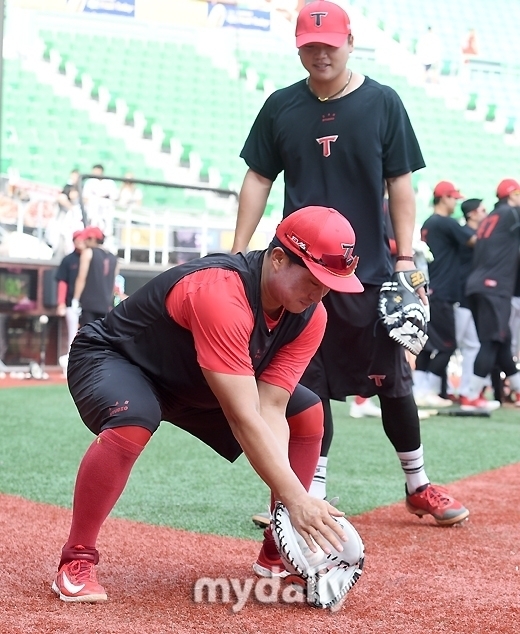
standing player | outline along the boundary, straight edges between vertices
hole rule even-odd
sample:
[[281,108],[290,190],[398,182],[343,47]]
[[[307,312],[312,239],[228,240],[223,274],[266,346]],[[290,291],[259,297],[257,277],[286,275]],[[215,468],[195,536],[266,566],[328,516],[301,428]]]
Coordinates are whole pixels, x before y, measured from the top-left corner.
[[377,309],[381,284],[391,278],[390,248],[385,236],[383,206],[385,181],[388,187],[389,207],[397,249],[395,270],[402,271],[414,269],[412,242],[415,220],[415,199],[410,173],[424,166],[423,158],[403,104],[394,90],[346,67],[354,44],[348,16],[338,5],[326,0],[317,0],[304,6],[297,17],[296,44],[302,65],[310,73],[306,79],[271,94],[258,114],[241,154],[248,166],[239,197],[239,207],[233,251],[244,252],[261,218],[274,180],[283,171],[285,182],[285,201],[283,213],[286,217],[302,205],[321,204],[334,207],[349,219],[355,229],[360,257],[359,276],[366,290],[361,295],[349,296],[331,292],[325,300],[328,322],[324,340],[303,378],[303,383],[322,398],[325,414],[325,429],[321,452],[319,477],[325,481],[327,457],[333,434],[330,399],[345,401],[346,395],[379,396],[384,430],[396,450],[406,478],[406,499],[408,511],[419,515],[430,514],[441,524],[455,524],[468,516],[468,510],[442,489],[430,484],[425,472],[418,414],[412,391],[411,371],[401,347],[392,340],[379,320]]
[[[67,353],[78,330],[79,322],[77,311],[71,308],[71,303],[73,296],[75,284],[79,269],[80,256],[85,246],[83,231],[84,230],[73,232],[74,251],[63,258],[57,270],[55,278],[58,282],[58,302],[56,311],[59,316],[64,316],[66,320],[67,330]],[[63,363],[64,368],[67,363]]]
[[451,401],[440,397],[442,386],[450,359],[457,347],[455,321],[455,305],[460,299],[461,290],[460,285],[461,247],[472,247],[477,237],[452,218],[458,200],[464,198],[450,181],[441,181],[434,188],[433,196],[434,212],[424,223],[421,229],[421,238],[429,247],[433,255],[433,260],[428,264],[429,282],[430,321],[428,325],[428,340],[424,348],[417,357],[414,375],[414,394],[418,406],[442,407],[451,405]]
[[[474,252],[474,245],[470,246],[461,246],[460,253],[460,266],[459,270],[460,290],[460,300],[455,309],[455,324],[457,345],[462,357],[460,382],[457,393],[467,393],[470,379],[473,373],[474,360],[480,348],[478,337],[474,321],[466,295],[466,283],[471,272]],[[478,228],[483,219],[488,215],[482,199],[472,198],[461,202],[461,208],[466,222],[463,226],[469,237],[475,235]]]
[[[332,516],[344,515],[329,504],[307,493],[316,466],[323,429],[323,411],[319,397],[297,383],[322,339],[327,316],[321,300],[331,288],[341,292],[362,292],[362,286],[354,274],[358,258],[352,255],[356,236],[347,220],[331,208],[311,207],[297,211],[279,224],[268,251],[255,251],[243,256],[218,254],[186,263],[160,274],[112,310],[105,318],[86,325],[79,332],[71,348],[68,375],[69,388],[84,422],[98,436],[83,458],[76,481],[71,528],[52,588],[64,602],[95,602],[107,600],[106,592],[97,580],[94,566],[98,563],[97,538],[101,526],[124,489],[134,463],[162,420],[169,421],[197,437],[232,462],[243,452],[277,499],[287,506],[292,523],[314,552],[313,540],[330,554],[330,545],[341,548],[342,530]],[[269,529],[254,569],[260,576],[284,575],[283,566]]]
[[488,376],[496,364],[509,380],[510,388],[515,392],[516,404],[520,407],[520,374],[512,357],[511,350],[511,332],[509,326],[511,304],[519,263],[520,241],[520,183],[512,179],[505,179],[498,184],[497,191],[498,201],[493,210],[478,227],[472,271],[467,281],[466,292],[471,310],[473,314],[480,343],[480,349],[475,359],[474,371],[467,394],[461,394],[461,408],[470,411],[481,408],[483,404],[480,395]]
[[103,317],[113,306],[115,280],[118,270],[117,257],[102,247],[104,240],[104,233],[97,227],[92,226],[86,228],[82,233],[85,243],[85,247],[80,258],[80,265],[71,302],[72,308],[79,316],[79,322],[80,326]]

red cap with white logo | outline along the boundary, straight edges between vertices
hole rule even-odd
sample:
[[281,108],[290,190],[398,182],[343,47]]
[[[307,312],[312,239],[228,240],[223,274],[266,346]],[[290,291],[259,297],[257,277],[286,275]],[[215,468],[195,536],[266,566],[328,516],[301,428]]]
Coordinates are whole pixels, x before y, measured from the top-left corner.
[[359,280],[354,274],[359,258],[353,255],[355,244],[355,233],[349,221],[335,209],[318,206],[309,206],[296,211],[285,218],[278,226],[276,230],[276,237],[283,246],[294,254],[300,257],[307,268],[322,284],[333,290],[341,292],[356,293],[363,292],[364,288]]
[[343,45],[348,37],[351,33],[350,20],[347,14],[338,4],[324,0],[317,0],[305,5],[298,14],[296,25],[296,43],[297,49],[311,43],[321,43],[335,47],[339,47]]

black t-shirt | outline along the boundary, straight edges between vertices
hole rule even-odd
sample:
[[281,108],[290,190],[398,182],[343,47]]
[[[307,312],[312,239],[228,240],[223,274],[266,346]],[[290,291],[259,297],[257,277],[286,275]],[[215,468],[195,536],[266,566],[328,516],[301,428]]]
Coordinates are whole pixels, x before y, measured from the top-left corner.
[[74,287],[79,268],[80,253],[74,250],[73,252],[64,257],[60,263],[56,272],[55,277],[56,281],[62,281],[67,283],[66,306],[70,307],[74,291]]
[[491,213],[483,220],[478,229],[472,268],[466,287],[466,295],[481,293],[505,297],[513,297],[519,262],[520,236],[520,208],[510,206],[506,203],[499,202]]
[[454,303],[460,300],[460,247],[467,244],[470,237],[465,229],[454,218],[434,213],[424,223],[421,229],[421,238],[429,247],[435,259],[428,264],[429,279],[429,293],[437,299]]
[[329,102],[319,102],[309,90],[304,80],[273,93],[267,100],[258,114],[240,155],[252,170],[273,182],[283,170],[285,185],[284,217],[301,207],[312,205],[333,207],[347,217],[356,232],[356,253],[360,258],[356,273],[364,284],[380,284],[387,279],[392,270],[383,214],[384,179],[402,175],[425,166],[419,146],[405,109],[397,93],[391,88],[366,77],[361,87],[343,97]]
[[115,275],[117,264],[117,257],[101,248],[92,248],[92,256],[86,280],[84,289],[81,295],[80,301],[82,308],[86,311],[105,314],[113,305],[113,299],[115,279]]

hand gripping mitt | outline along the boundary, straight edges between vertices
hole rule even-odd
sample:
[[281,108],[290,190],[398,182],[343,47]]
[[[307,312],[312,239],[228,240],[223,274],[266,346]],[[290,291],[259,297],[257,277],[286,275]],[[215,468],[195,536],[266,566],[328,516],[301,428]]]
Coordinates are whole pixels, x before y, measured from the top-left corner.
[[417,293],[418,289],[426,285],[426,278],[422,271],[416,270],[395,272],[390,281],[383,284],[380,290],[378,306],[378,313],[388,332],[389,336],[411,352],[416,355],[420,353],[427,341],[427,323],[429,319],[428,307],[423,304]]
[[312,552],[301,535],[296,531],[291,522],[287,508],[279,501],[275,507],[272,516],[273,535],[282,560],[287,570],[305,581],[307,602],[315,607],[324,608],[332,608],[339,603],[358,580],[362,572],[364,560],[364,545],[354,526],[343,517],[332,518],[339,523],[347,537],[347,541],[342,543],[344,550],[341,552],[334,549],[327,555],[318,545],[316,554]]

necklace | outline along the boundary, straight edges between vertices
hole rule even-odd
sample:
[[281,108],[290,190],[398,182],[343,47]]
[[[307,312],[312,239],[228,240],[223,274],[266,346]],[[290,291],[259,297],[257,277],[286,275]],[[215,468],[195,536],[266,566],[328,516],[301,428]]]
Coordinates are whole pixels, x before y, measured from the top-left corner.
[[309,76],[306,80],[306,84],[312,94],[321,102],[325,102],[329,100],[333,99],[341,95],[345,91],[349,84],[352,78],[353,72],[354,71],[350,70],[350,74],[346,83],[339,91],[328,97],[320,97],[314,92],[309,83]]

